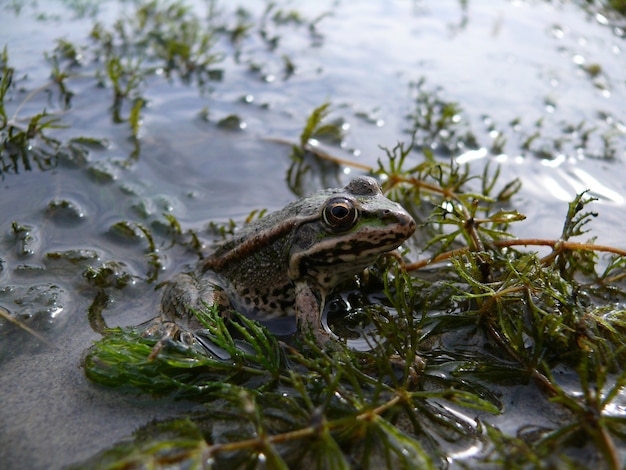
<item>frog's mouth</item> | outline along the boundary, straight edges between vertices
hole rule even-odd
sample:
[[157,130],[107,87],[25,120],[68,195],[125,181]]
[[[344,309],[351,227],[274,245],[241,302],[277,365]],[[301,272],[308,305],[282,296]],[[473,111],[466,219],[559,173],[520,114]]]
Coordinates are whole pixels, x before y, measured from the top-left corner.
[[406,230],[398,231],[394,231],[371,229],[363,229],[361,232],[361,238],[356,240],[347,236],[328,240],[317,244],[315,252],[309,253],[306,257],[317,263],[328,265],[343,263],[348,263],[362,259],[366,259],[377,258],[379,255],[397,248],[413,234],[415,227],[414,223],[406,225]]
[[335,239],[331,239],[317,244],[314,250],[309,250],[292,256],[289,265],[289,274],[292,280],[304,277],[313,277],[320,284],[329,287],[335,282],[339,282],[352,275],[357,274],[377,260],[379,256],[399,247],[408,237],[405,233],[393,233],[372,231],[371,236],[357,241],[347,238],[343,241]]

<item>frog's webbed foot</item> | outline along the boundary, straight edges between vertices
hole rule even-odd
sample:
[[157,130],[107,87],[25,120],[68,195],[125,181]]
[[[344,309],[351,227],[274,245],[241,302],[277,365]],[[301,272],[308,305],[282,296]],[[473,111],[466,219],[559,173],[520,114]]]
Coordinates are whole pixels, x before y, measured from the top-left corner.
[[143,335],[145,337],[159,337],[159,339],[152,349],[148,357],[148,361],[151,361],[155,359],[165,346],[167,342],[175,339],[181,329],[173,322],[165,321],[161,319],[157,319],[156,323],[145,331]]
[[295,288],[296,296],[296,319],[298,332],[302,334],[312,334],[317,344],[321,347],[335,348],[340,341],[340,338],[332,332],[326,323],[322,321],[323,309],[323,305],[313,291],[310,286],[305,283],[298,283]]
[[184,344],[190,346],[194,344],[195,340],[193,333],[161,315],[155,319],[151,325],[142,332],[142,337],[157,339],[157,343],[153,347],[148,357],[149,361],[153,361],[169,342],[177,341]]

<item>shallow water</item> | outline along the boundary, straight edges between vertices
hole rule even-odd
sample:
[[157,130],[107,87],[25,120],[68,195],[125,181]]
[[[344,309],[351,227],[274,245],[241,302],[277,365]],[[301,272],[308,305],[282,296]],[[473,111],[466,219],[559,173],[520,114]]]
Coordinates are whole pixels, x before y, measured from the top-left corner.
[[[143,110],[138,155],[128,125],[111,122],[111,89],[97,87],[91,73],[89,50],[85,51],[84,68],[67,83],[74,93],[69,110],[63,110],[57,92],[36,94],[20,107],[27,94],[48,82],[51,67],[42,54],[52,52],[56,37],[88,46],[88,34],[96,18],[108,25],[121,15],[132,15],[135,7],[129,2],[101,2],[94,13],[80,17],[70,2],[24,3],[18,14],[11,2],[0,2],[4,25],[0,34],[0,46],[5,44],[21,90],[8,105],[7,114],[25,118],[44,109],[58,114],[67,128],[53,131],[61,141],[78,135],[107,139],[107,147],[91,150],[85,161],[66,159],[51,168],[3,172],[0,181],[0,306],[47,338],[49,346],[10,325],[0,321],[0,460],[6,468],[59,468],[85,458],[123,438],[151,419],[174,415],[193,406],[101,389],[88,382],[80,366],[81,355],[99,335],[92,329],[86,312],[98,289],[83,278],[85,268],[116,260],[136,279],[130,287],[109,290],[111,297],[103,316],[109,326],[138,324],[155,316],[160,294],[144,280],[151,273],[145,255],[146,239],[128,240],[113,233],[111,227],[122,220],[135,221],[157,230],[164,225],[163,213],[173,214],[185,228],[203,229],[209,221],[242,220],[252,209],[277,209],[294,198],[285,181],[290,149],[268,139],[279,138],[296,141],[310,111],[327,100],[333,104],[333,117],[343,118],[350,127],[341,148],[331,146],[332,154],[374,166],[384,148],[409,139],[407,115],[415,111],[417,81],[424,79],[424,88],[461,105],[461,124],[475,134],[481,148],[458,153],[478,171],[488,159],[501,162],[504,181],[519,176],[524,186],[513,202],[528,218],[514,230],[521,236],[557,238],[568,203],[576,193],[588,188],[599,199],[594,207],[600,214],[592,227],[599,243],[623,247],[626,139],[626,73],[624,21],[590,13],[570,2],[514,1],[369,1],[288,4],[309,19],[331,12],[316,24],[321,37],[312,37],[306,26],[286,25],[273,31],[281,37],[276,50],[269,50],[256,35],[244,40],[237,62],[231,44],[221,39],[216,46],[227,58],[215,66],[224,70],[224,80],[210,83],[205,91],[175,78],[153,77],[141,90],[149,105]],[[196,260],[193,254],[163,244],[159,282]],[[306,177],[304,191],[345,182],[351,171]],[[239,115],[245,129],[225,130],[215,124],[229,114]],[[11,224],[30,227],[28,243],[22,247]],[[49,254],[77,249],[88,250],[72,262]],[[284,77],[284,55],[296,65],[296,74]],[[258,16],[264,2],[239,2]],[[495,153],[490,150],[500,133],[508,139]],[[54,209],[57,201],[70,201],[76,210]],[[512,402],[529,407],[529,397],[511,397]],[[538,135],[527,150],[521,144],[537,131]],[[224,15],[233,17],[234,6],[224,6]],[[603,145],[602,135],[610,135],[608,152]],[[582,133],[566,130],[582,124]],[[206,107],[209,111],[208,121],[201,116]],[[581,145],[584,130],[592,130]],[[543,150],[552,158],[538,158]]]

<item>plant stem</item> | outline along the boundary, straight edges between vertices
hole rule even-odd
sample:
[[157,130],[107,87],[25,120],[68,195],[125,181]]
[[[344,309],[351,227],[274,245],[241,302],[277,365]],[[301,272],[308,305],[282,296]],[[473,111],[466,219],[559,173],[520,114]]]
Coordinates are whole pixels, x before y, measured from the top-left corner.
[[[514,239],[512,240],[496,240],[489,242],[493,245],[499,248],[518,246],[549,246],[553,248],[554,252],[545,257],[541,260],[543,264],[547,263],[564,250],[580,250],[604,252],[614,253],[620,256],[626,256],[626,250],[604,245],[597,245],[590,243],[567,242],[555,239]],[[417,261],[404,266],[405,271],[417,270],[432,264],[443,262],[449,259],[473,251],[468,247],[462,247],[439,254],[433,258]]]

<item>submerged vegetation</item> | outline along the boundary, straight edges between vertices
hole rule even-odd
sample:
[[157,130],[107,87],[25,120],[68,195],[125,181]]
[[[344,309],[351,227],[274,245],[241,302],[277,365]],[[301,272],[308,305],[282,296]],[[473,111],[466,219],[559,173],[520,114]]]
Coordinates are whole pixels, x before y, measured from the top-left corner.
[[[11,101],[12,93],[16,86],[15,69],[10,66],[8,49],[6,45],[0,55],[0,71],[1,75],[0,84],[0,178],[4,178],[8,174],[15,174],[35,168],[45,171],[55,168],[58,162],[59,155],[63,153],[80,154],[83,143],[92,144],[97,143],[91,139],[73,139],[64,144],[50,135],[53,130],[62,127],[61,118],[44,110],[31,116],[25,117],[20,116],[21,105],[10,115],[7,104]],[[31,95],[41,92],[52,84],[47,85],[34,91]],[[28,97],[22,102],[22,106],[28,101]]]
[[[602,151],[590,156],[610,162],[619,154],[617,118],[599,130],[586,123],[564,124],[559,138],[545,136],[542,121],[524,127],[520,120],[501,130],[486,116],[484,122],[495,137],[485,145],[466,121],[462,107],[421,78],[408,86],[413,100],[405,120],[404,141],[383,150],[376,167],[330,155],[347,135],[340,109],[326,102],[312,111],[295,140],[266,139],[287,144],[283,157],[291,162],[284,179],[295,195],[304,194],[312,174],[328,187],[339,180],[340,169],[348,168],[378,176],[387,195],[402,204],[418,222],[418,233],[403,247],[402,260],[384,257],[358,282],[346,282],[333,305],[351,305],[328,313],[355,340],[324,351],[310,337],[277,337],[266,327],[235,312],[227,320],[210,309],[195,312],[203,327],[192,344],[169,338],[158,355],[153,350],[160,339],[150,334],[150,324],[109,329],[102,313],[117,293],[138,284],[155,285],[174,250],[202,257],[202,235],[184,226],[171,209],[149,210],[146,203],[132,206],[136,219],[111,221],[106,236],[125,248],[141,252],[145,269],[138,275],[127,263],[85,250],[46,253],[47,261],[64,260],[79,268],[81,287],[94,295],[87,315],[90,326],[103,336],[84,354],[84,372],[93,383],[117,389],[107,393],[141,394],[192,401],[194,413],[143,425],[132,437],[78,464],[74,468],[391,468],[623,468],[626,449],[626,417],[623,389],[626,383],[626,250],[594,243],[592,223],[597,214],[593,196],[581,191],[563,210],[561,229],[552,239],[521,239],[515,236],[515,224],[528,223],[516,197],[523,184],[518,180],[502,182],[499,169],[488,164],[481,173],[454,160],[465,151],[486,148],[496,156],[508,145],[516,145],[523,154],[548,159],[569,146],[585,150],[591,135],[603,141]],[[199,95],[209,95],[225,78],[228,61],[269,84],[278,72],[289,81],[298,67],[279,47],[285,27],[299,31],[314,48],[324,41],[317,28],[328,12],[312,18],[269,1],[260,16],[239,7],[225,22],[215,2],[207,2],[206,17],[201,17],[183,2],[138,1],[133,14],[110,25],[96,23],[84,48],[60,39],[46,58],[52,69],[50,82],[21,97],[16,71],[10,64],[8,47],[0,57],[0,178],[5,179],[36,168],[46,172],[62,164],[86,169],[90,179],[98,185],[117,184],[111,167],[90,159],[92,150],[105,151],[107,141],[89,137],[56,138],[76,97],[75,83],[86,77],[105,91],[112,124],[124,128],[130,154],[113,165],[122,172],[134,166],[141,155],[141,126],[150,104],[150,86],[156,81],[197,87]],[[33,226],[17,220],[11,223],[12,247],[21,261],[36,251]],[[56,198],[45,207],[45,216],[61,224],[76,224],[83,216],[75,202]],[[223,132],[245,129],[243,118],[235,113],[215,119],[207,107],[198,114]],[[25,105],[46,92],[50,112],[22,113]],[[254,34],[261,40],[267,62],[245,52],[245,43]],[[208,232],[220,238],[235,233],[236,222],[211,223]],[[0,315],[45,342],[44,337],[0,307]],[[620,12],[620,2],[602,2]],[[264,216],[262,209],[248,218]],[[133,192],[120,183],[121,192]]]

